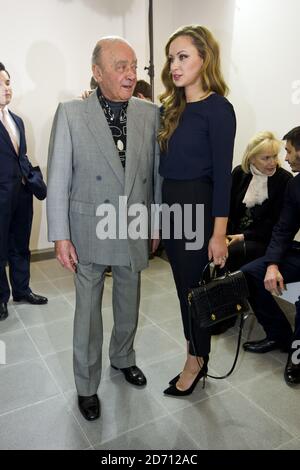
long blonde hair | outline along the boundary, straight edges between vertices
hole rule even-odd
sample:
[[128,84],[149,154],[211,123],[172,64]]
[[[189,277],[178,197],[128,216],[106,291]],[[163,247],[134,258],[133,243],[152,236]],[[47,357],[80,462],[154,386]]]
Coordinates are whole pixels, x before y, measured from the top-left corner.
[[158,139],[160,146],[163,151],[167,150],[169,140],[178,125],[180,117],[186,106],[186,99],[183,87],[176,87],[173,82],[170,72],[169,47],[172,42],[180,36],[189,36],[192,40],[193,44],[197,49],[200,56],[203,60],[203,64],[201,68],[201,78],[203,91],[208,92],[215,92],[223,96],[227,94],[229,90],[223,78],[220,65],[220,54],[219,45],[210,31],[205,27],[198,25],[189,25],[180,28],[170,37],[165,47],[166,61],[162,71],[161,79],[165,87],[165,92],[160,96],[160,100],[163,105],[162,124],[158,135]]
[[[250,173],[250,163],[251,158],[255,157],[261,154],[266,151],[267,153],[271,148],[271,152],[275,155],[278,155],[280,151],[281,146],[281,142],[277,139],[273,133],[269,131],[264,131],[256,134],[249,142],[244,153],[242,160],[241,167],[246,174]],[[278,158],[277,165],[280,166],[280,162]]]

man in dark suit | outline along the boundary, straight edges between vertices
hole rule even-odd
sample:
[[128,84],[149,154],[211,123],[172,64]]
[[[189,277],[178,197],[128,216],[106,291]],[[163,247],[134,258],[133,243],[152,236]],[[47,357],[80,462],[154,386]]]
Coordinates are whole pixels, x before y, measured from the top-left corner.
[[[279,349],[289,352],[288,360],[285,369],[284,377],[287,384],[291,385],[300,383],[300,367],[299,352],[296,351],[300,343],[300,297],[295,304],[296,308],[295,329],[293,333],[289,322],[271,294],[281,295],[285,283],[300,281],[300,243],[293,240],[300,227],[300,173],[288,182],[283,206],[279,221],[275,226],[272,233],[272,237],[264,257],[258,259],[244,266],[242,270],[246,275],[249,287],[251,304],[259,322],[263,327],[266,333],[266,338],[260,341],[250,341],[243,344],[244,350],[255,353],[265,353],[272,350]],[[300,125],[283,136],[286,141],[287,160],[293,172],[300,172]]]
[[1,62],[0,65],[0,320],[5,320],[8,315],[7,305],[10,295],[10,289],[5,268],[8,262],[11,288],[14,301],[24,301],[33,304],[47,304],[47,298],[34,294],[29,287],[30,271],[30,257],[29,244],[33,213],[33,193],[40,199],[46,198],[46,187],[43,181],[38,167],[33,168],[26,155],[26,145],[24,125],[21,118],[9,111],[7,107],[11,100],[12,94],[10,83],[10,76]]

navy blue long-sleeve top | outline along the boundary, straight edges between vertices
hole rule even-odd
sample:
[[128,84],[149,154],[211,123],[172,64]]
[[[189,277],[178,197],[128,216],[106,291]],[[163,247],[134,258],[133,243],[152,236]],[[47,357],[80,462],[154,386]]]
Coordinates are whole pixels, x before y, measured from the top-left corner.
[[213,195],[212,216],[217,217],[227,217],[229,213],[231,184],[231,175],[234,141],[236,129],[236,120],[233,107],[225,97],[214,93],[204,100],[186,104],[186,108],[180,118],[179,124],[169,140],[167,153],[162,151],[159,171],[161,176],[167,179],[182,180],[190,180],[198,178],[207,177],[213,182]]

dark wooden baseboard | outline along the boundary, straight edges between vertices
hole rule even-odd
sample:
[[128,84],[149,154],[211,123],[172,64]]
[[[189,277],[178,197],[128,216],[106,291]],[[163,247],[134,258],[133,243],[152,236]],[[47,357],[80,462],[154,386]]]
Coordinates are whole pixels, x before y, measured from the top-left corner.
[[55,259],[55,253],[53,248],[48,248],[50,249],[37,250],[33,250],[31,253],[31,262],[42,261],[46,260]]

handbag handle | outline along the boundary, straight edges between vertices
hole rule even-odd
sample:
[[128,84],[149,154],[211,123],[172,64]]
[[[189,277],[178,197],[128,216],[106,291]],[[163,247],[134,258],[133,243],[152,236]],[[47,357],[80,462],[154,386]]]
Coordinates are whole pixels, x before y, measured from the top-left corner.
[[[208,270],[213,260],[211,259],[205,266],[202,272],[200,282],[199,280],[199,285],[205,285],[207,282],[207,280],[205,280],[205,277],[208,271],[210,273]],[[209,280],[211,280],[217,277],[216,270],[217,272],[217,267],[215,264],[212,271],[212,273],[209,278]],[[225,270],[224,275],[225,276],[230,276],[230,272],[227,267],[226,269],[226,263],[223,269]]]

